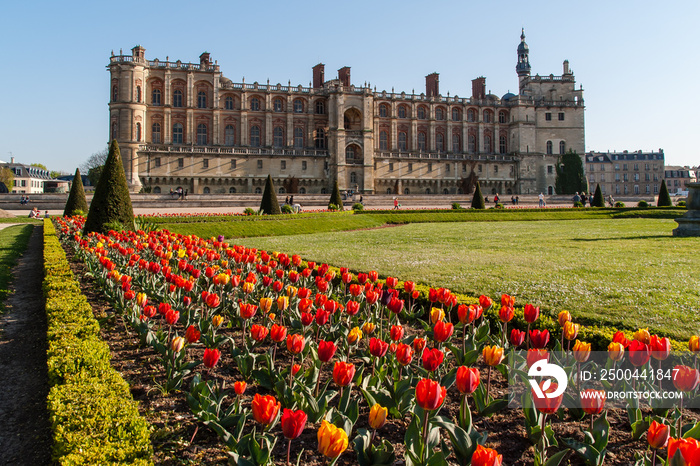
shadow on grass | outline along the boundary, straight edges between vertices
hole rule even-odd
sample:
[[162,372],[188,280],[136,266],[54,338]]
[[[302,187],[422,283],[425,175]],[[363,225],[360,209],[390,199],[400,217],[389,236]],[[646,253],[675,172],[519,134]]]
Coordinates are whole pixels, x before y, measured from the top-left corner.
[[659,239],[672,238],[674,235],[644,235],[642,236],[626,236],[606,238],[573,238],[572,241],[579,242],[589,242],[608,241],[623,240],[646,239]]

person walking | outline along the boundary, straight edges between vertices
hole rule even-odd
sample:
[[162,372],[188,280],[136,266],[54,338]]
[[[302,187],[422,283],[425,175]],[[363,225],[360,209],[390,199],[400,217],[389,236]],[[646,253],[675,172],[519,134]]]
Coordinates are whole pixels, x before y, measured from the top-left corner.
[[393,199],[394,203],[394,210],[398,210],[399,206],[399,202],[398,197],[394,197]]
[[539,207],[542,208],[546,206],[546,204],[544,198],[543,193],[540,193],[538,197],[539,203]]

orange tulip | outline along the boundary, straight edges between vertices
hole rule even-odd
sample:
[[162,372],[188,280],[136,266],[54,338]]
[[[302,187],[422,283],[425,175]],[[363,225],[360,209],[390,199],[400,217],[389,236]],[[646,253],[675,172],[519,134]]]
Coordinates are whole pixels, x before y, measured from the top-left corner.
[[689,350],[692,352],[700,352],[700,337],[699,337],[695,335],[690,338],[689,343]]
[[247,383],[244,381],[235,381],[233,387],[234,385],[234,390],[237,395],[242,395],[245,391],[247,387]]
[[305,346],[305,339],[303,335],[297,334],[289,334],[286,341],[287,347],[290,352],[295,355],[301,353]]
[[266,426],[273,423],[280,409],[281,405],[274,396],[270,395],[263,396],[257,393],[256,393],[252,402],[252,412],[256,421]]
[[323,455],[329,458],[336,458],[348,448],[348,438],[346,432],[325,420],[323,420],[322,424],[317,433],[318,449]]
[[685,466],[686,465],[691,466],[700,465],[700,442],[692,438],[670,438],[668,442],[668,464]]
[[567,311],[561,311],[558,315],[558,321],[561,327],[564,327],[565,323],[569,321],[571,321],[571,314]]
[[339,386],[344,387],[350,384],[355,374],[355,368],[354,364],[349,363],[342,361],[336,361],[333,372],[333,379]]
[[651,336],[649,331],[647,327],[647,329],[642,329],[640,328],[634,333],[633,338],[638,341],[645,344],[649,345],[651,340]]
[[478,444],[476,449],[472,456],[471,463],[472,466],[502,466],[502,455],[499,455],[496,450],[484,447]]
[[582,392],[580,398],[583,411],[589,414],[594,415],[599,414],[603,410],[606,398],[606,392],[603,390],[587,389]]
[[579,362],[582,363],[587,361],[590,355],[591,351],[591,344],[583,342],[576,340],[576,343],[574,344],[573,351],[574,358]]
[[661,424],[654,420],[650,426],[647,433],[647,440],[649,444],[652,448],[659,449],[663,448],[667,445],[670,435],[670,427],[664,424]]
[[491,366],[495,366],[499,364],[503,361],[504,357],[504,348],[494,345],[492,346],[485,346],[482,352],[482,355],[486,364]]
[[579,324],[575,324],[570,321],[565,321],[563,328],[563,334],[566,339],[570,341],[576,339],[579,329]]
[[611,342],[608,346],[608,356],[611,360],[616,361],[620,361],[624,356],[624,351],[625,353],[624,347],[621,343],[615,342]]
[[369,416],[369,425],[374,429],[379,429],[385,424],[388,412],[387,408],[383,407],[377,403],[370,409]]

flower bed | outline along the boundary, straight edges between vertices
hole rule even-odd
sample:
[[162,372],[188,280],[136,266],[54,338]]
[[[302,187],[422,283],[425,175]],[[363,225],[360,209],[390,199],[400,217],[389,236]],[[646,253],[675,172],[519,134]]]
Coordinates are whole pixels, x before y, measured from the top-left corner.
[[[219,435],[232,458],[242,464],[283,463],[275,444],[286,442],[286,452],[305,429],[314,428],[318,442],[317,453],[295,449],[296,456],[311,464],[324,456],[333,462],[347,454],[360,464],[393,464],[397,456],[409,464],[498,464],[498,453],[492,450],[481,419],[500,414],[509,402],[503,394],[504,376],[524,373],[548,357],[572,370],[586,363],[593,339],[597,347],[610,351],[609,359],[617,363],[621,356],[649,367],[651,355],[660,362],[670,355],[671,341],[640,331],[630,341],[621,333],[607,335],[605,330],[581,329],[566,312],[556,320],[540,316],[537,306],[515,307],[514,298],[503,294],[499,304],[484,296],[478,299],[459,297],[444,289],[426,289],[389,277],[380,281],[376,272],[358,273],[302,261],[300,257],[230,246],[222,238],[207,240],[160,231],[81,236],[82,219],[61,220],[61,237],[84,261],[124,321],[160,356],[162,392],[186,391],[191,412]],[[603,403],[585,404],[583,395],[575,394],[582,407],[561,408],[562,399],[554,396],[545,403],[533,403],[529,391],[521,396],[525,414],[520,418],[536,464],[557,464],[574,451],[590,464],[601,464],[605,456],[611,430]],[[700,434],[695,422],[683,424],[683,409],[650,411],[631,405],[626,409],[630,441],[635,441],[657,422],[668,429],[668,436],[688,438],[671,442],[671,456],[678,441],[684,444],[682,455],[697,448],[692,439]],[[401,445],[387,441],[385,422],[400,430]],[[693,393],[697,384],[697,369],[690,367],[684,392]],[[543,393],[556,393],[556,384],[539,387]],[[525,345],[531,348],[524,357],[512,350]],[[661,443],[653,433],[650,444],[659,450]],[[561,426],[568,421],[576,426],[575,432]],[[591,429],[580,422],[589,413]],[[243,395],[255,392],[250,404]],[[557,433],[552,426],[552,418],[557,420]],[[343,453],[351,445],[354,453]]]

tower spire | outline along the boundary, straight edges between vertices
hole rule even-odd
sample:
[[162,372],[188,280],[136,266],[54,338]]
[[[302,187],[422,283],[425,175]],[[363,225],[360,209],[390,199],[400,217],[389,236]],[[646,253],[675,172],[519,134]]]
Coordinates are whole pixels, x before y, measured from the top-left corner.
[[522,28],[521,37],[520,35],[521,41],[517,48],[517,54],[518,58],[516,66],[516,71],[519,78],[520,87],[521,91],[523,86],[530,76],[530,72],[531,68],[529,61],[529,48],[525,41],[524,27]]

